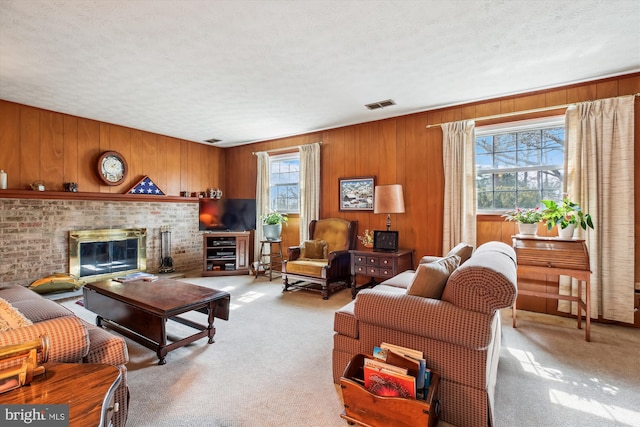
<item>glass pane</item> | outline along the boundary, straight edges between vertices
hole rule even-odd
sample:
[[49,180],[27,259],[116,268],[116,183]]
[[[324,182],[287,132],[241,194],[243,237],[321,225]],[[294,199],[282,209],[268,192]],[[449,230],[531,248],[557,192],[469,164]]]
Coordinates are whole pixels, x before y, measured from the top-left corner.
[[543,147],[549,148],[556,149],[563,151],[564,145],[564,130],[563,126],[558,128],[543,129],[542,134]]
[[480,155],[476,155],[476,170],[489,169],[493,168],[493,156],[490,154],[478,154]]
[[498,135],[494,136],[494,152],[512,151],[516,150],[516,133],[511,133],[507,134]]
[[481,174],[483,175],[479,175],[476,179],[476,187],[479,192],[482,191],[491,191],[493,188],[493,175],[491,174]]
[[540,199],[549,200],[555,200],[553,201],[559,202],[562,198],[562,191],[560,190],[552,190],[544,189],[542,193],[542,198]]
[[482,155],[493,152],[493,144],[491,136],[485,136],[481,137],[477,137],[475,141],[476,144],[475,151],[477,155]]
[[516,152],[514,151],[495,153],[494,164],[494,168],[508,168],[515,167],[517,162],[516,161]]
[[539,180],[539,173],[536,171],[528,171],[524,172],[517,172],[518,182],[518,191],[525,190],[534,190],[538,191],[540,187]]
[[515,192],[496,192],[494,198],[495,209],[515,209]]
[[519,132],[517,135],[518,144],[517,142],[517,149],[519,150],[538,149],[541,145],[541,133],[540,129],[535,131]]
[[496,174],[495,179],[495,190],[511,190],[515,192],[516,186],[516,173],[504,173],[502,174]]
[[485,210],[489,210],[493,209],[493,193],[491,192],[478,192],[477,197],[477,208],[481,210],[483,209]]
[[540,153],[541,153],[539,149],[532,149],[526,150],[518,151],[517,156],[518,160],[517,161],[517,166],[521,167],[534,166],[538,166],[540,163]]
[[521,208],[534,208],[540,205],[540,191],[518,191],[517,196],[517,206]]
[[549,170],[541,172],[541,185],[543,189],[561,189],[563,184],[563,170]]

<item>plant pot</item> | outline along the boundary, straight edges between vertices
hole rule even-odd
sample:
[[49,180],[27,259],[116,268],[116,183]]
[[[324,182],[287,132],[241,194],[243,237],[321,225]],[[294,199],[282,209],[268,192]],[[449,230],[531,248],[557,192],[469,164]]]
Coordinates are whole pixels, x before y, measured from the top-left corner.
[[538,224],[537,223],[531,224],[522,223],[518,223],[519,233],[521,235],[536,235],[537,233]]
[[281,235],[282,229],[282,225],[281,223],[279,224],[263,224],[263,234],[265,239],[268,240],[279,240]]
[[565,228],[564,229],[559,226],[558,227],[558,237],[562,239],[572,239],[574,234],[575,228],[575,224],[570,224]]

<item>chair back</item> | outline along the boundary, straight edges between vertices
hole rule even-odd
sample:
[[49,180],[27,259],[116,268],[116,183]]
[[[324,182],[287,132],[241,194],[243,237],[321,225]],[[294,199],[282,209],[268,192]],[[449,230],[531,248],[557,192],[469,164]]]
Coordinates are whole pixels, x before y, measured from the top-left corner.
[[326,240],[329,252],[338,251],[344,251],[354,249],[356,245],[357,225],[357,221],[349,221],[338,218],[330,218],[319,220],[312,220],[309,225],[309,235],[311,239],[318,240]]

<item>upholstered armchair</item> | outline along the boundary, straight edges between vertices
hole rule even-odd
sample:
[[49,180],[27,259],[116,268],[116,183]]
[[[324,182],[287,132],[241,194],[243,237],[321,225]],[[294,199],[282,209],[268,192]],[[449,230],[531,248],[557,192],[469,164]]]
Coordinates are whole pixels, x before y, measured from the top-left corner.
[[337,218],[312,220],[309,226],[309,235],[311,240],[302,242],[300,246],[295,246],[287,248],[287,260],[283,261],[282,270],[282,275],[284,282],[284,291],[294,288],[310,290],[320,292],[324,299],[328,299],[330,294],[351,285],[349,250],[354,249],[356,244],[357,226],[357,221],[349,221]]

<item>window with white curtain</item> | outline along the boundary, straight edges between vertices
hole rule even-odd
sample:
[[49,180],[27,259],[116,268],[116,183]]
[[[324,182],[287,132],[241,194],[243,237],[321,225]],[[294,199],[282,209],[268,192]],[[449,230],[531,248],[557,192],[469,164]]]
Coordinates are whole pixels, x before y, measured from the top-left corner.
[[564,168],[565,131],[564,116],[556,116],[539,119],[535,119],[481,127],[475,129],[475,149],[476,171],[477,211],[481,213],[502,212],[516,208],[533,208],[541,205],[540,200],[545,199],[560,200],[562,195]]
[[300,157],[299,152],[276,155],[269,156],[270,185],[270,209],[281,213],[296,214],[300,212]]

